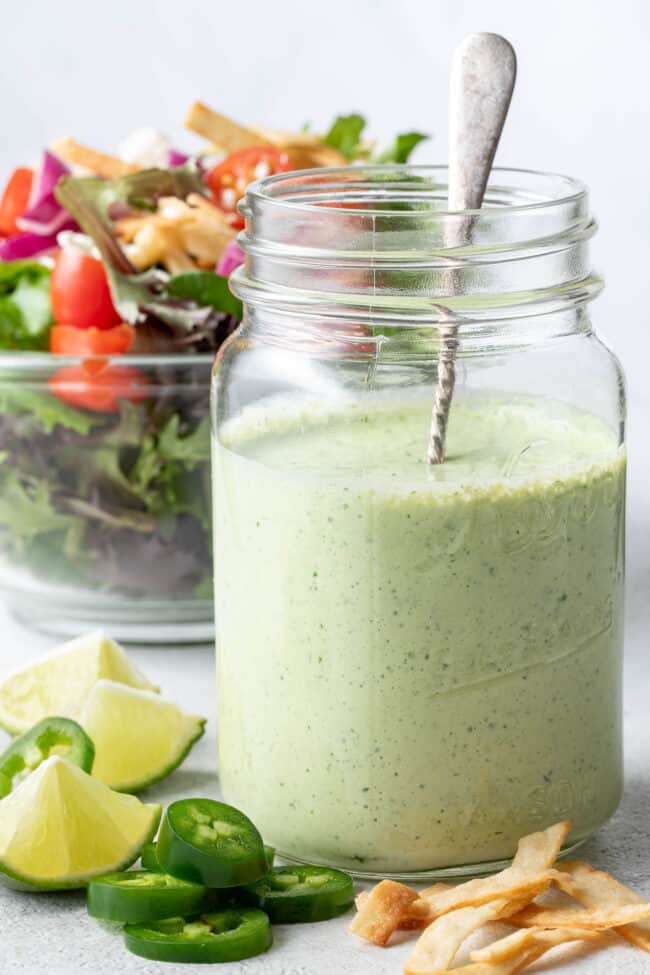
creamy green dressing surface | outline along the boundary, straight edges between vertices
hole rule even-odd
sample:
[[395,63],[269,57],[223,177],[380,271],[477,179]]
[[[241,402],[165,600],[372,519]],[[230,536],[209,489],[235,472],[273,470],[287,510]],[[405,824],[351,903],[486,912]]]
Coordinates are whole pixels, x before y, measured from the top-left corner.
[[455,403],[451,413],[446,464],[431,469],[424,461],[430,417],[429,401],[343,406],[336,411],[280,402],[250,409],[225,426],[214,448],[214,477],[219,760],[223,794],[255,820],[266,840],[288,855],[368,872],[401,873],[494,861],[513,855],[518,837],[564,817],[572,820],[575,841],[597,828],[614,811],[621,793],[621,646],[625,457],[613,433],[597,418],[542,399],[492,399]]

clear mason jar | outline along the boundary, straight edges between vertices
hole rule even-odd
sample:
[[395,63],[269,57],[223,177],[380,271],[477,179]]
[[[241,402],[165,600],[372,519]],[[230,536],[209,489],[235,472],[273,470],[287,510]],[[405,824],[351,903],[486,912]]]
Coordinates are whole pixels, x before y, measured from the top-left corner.
[[[482,210],[471,215],[470,239],[451,247],[461,215],[445,212],[446,170],[438,167],[352,168],[275,176],[253,185],[244,204],[246,263],[233,276],[233,289],[245,301],[245,323],[224,349],[214,373],[213,441],[219,761],[224,797],[249,812],[267,840],[289,858],[327,863],[368,875],[418,876],[490,869],[513,855],[518,837],[564,818],[572,820],[569,846],[582,842],[614,812],[621,794],[621,675],[625,477],[623,376],[615,358],[594,333],[588,305],[602,287],[589,262],[589,242],[595,229],[585,186],[564,177],[516,170],[494,170]],[[450,317],[458,324],[457,376],[443,465],[425,462],[442,336]]]

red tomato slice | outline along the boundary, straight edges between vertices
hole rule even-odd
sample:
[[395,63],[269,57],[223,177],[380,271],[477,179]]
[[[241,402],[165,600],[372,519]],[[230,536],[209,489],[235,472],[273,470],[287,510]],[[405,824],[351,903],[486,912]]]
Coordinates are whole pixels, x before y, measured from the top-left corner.
[[50,332],[50,351],[55,354],[87,356],[98,355],[104,356],[126,353],[132,345],[135,337],[135,329],[127,323],[123,322],[109,329],[85,328],[78,328],[74,326],[57,324],[53,326]]
[[81,328],[109,329],[119,324],[121,319],[112,302],[105,270],[101,261],[91,256],[72,249],[63,249],[57,255],[52,273],[50,287],[53,315],[56,322]]
[[140,402],[148,397],[148,376],[140,370],[132,367],[110,364],[103,360],[90,360],[78,366],[68,366],[58,369],[49,381],[50,388],[55,395],[68,404],[95,412],[108,413],[119,412],[119,401]]
[[234,152],[229,155],[207,173],[206,182],[214,197],[216,203],[228,216],[229,224],[238,229],[244,228],[244,220],[237,211],[237,204],[244,196],[248,185],[257,179],[278,173],[291,171],[292,167],[288,154],[280,149],[268,146],[256,146]]
[[30,168],[16,168],[12,174],[6,186],[0,202],[0,236],[11,236],[19,231],[16,221],[26,210],[32,189],[34,173]]

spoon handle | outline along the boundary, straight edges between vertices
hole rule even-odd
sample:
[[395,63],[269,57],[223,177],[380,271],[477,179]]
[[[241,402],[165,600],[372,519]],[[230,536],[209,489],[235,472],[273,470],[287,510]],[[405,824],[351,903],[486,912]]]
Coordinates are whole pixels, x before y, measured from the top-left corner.
[[[478,33],[467,36],[456,50],[452,63],[450,81],[450,137],[448,191],[448,207],[450,211],[477,210],[481,208],[488,179],[511,99],[516,76],[516,54],[506,38],[492,33]],[[455,361],[458,344],[458,324],[451,314],[440,328],[440,354],[427,457],[430,466],[444,462],[447,423],[456,379]],[[469,241],[473,216],[450,217],[446,240],[447,248],[461,247]],[[452,271],[450,278],[452,293],[458,290],[458,275]]]
[[516,77],[516,57],[513,48],[505,38],[493,33],[476,33],[465,38],[454,54],[450,79],[450,106],[448,206],[450,210],[465,210],[480,209],[499,140],[502,132],[511,99]]

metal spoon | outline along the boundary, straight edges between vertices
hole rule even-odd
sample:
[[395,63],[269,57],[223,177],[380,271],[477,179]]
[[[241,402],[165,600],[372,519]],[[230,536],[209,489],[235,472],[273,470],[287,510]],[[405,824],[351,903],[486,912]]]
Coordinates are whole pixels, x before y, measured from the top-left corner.
[[[510,103],[516,76],[516,55],[510,43],[500,35],[489,33],[478,33],[467,36],[456,49],[452,62],[450,80],[450,137],[448,191],[448,207],[450,211],[477,210],[481,208],[487,183]],[[449,314],[448,323],[440,327],[441,343],[438,372],[427,457],[428,463],[434,465],[444,462],[446,429],[455,383],[455,359],[458,342],[458,322]],[[473,216],[468,214],[450,222],[446,243],[449,248],[462,246],[470,241]],[[452,283],[452,291],[458,288]]]

